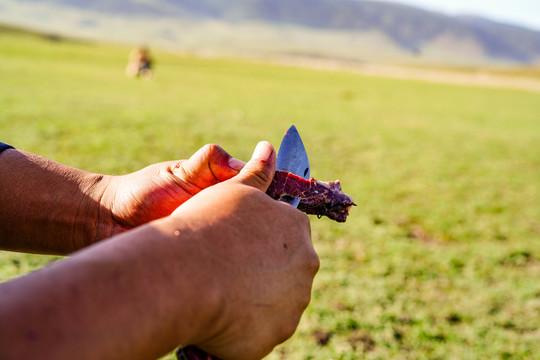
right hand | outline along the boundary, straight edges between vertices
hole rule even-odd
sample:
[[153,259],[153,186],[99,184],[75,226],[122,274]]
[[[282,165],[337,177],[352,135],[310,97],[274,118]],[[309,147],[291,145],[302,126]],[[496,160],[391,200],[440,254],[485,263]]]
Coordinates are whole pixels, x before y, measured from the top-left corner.
[[190,344],[222,359],[247,360],[262,358],[278,344],[292,336],[303,312],[309,303],[313,279],[319,267],[319,261],[311,242],[309,221],[306,215],[287,204],[273,200],[265,194],[275,171],[275,152],[269,143],[260,142],[252,158],[234,178],[205,189],[177,209],[171,216],[182,222],[184,228],[197,229],[193,243],[193,265],[198,270],[193,281],[205,285],[201,293],[208,310],[194,330]]

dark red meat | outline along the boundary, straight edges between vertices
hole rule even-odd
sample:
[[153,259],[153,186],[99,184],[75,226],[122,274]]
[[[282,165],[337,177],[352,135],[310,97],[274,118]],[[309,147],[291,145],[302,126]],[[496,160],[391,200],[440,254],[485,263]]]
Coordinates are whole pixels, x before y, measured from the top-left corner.
[[319,217],[326,216],[338,222],[345,222],[351,206],[355,205],[352,198],[346,194],[342,192],[339,180],[335,181],[325,182],[319,181],[312,178],[307,180],[288,172],[280,171],[276,171],[273,181],[267,191],[268,195],[277,200],[287,197],[300,197],[300,202],[297,208],[307,214],[317,215]]

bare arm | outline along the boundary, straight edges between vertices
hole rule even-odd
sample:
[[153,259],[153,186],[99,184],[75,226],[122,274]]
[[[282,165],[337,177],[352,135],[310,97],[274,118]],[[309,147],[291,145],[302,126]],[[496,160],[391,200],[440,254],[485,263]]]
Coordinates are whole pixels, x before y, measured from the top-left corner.
[[99,238],[112,233],[112,222],[98,221],[101,216],[105,220],[106,210],[100,206],[101,195],[111,178],[90,173],[60,164],[31,153],[12,149],[3,152],[0,157],[0,248],[11,250],[61,254],[73,251],[94,242]]
[[215,145],[206,145],[188,160],[174,161],[152,165],[135,173],[123,176],[108,176],[91,173],[67,166],[28,152],[11,149],[0,153],[0,249],[53,254],[67,254],[106,238],[167,215],[202,189],[228,179],[237,174],[243,163],[231,158],[224,150]]
[[51,266],[19,279],[0,285],[0,359],[36,358],[45,359],[152,359],[164,354],[180,344],[193,344],[221,358],[239,360],[260,359],[276,345],[292,335],[309,300],[313,277],[318,267],[318,260],[310,241],[309,222],[304,214],[286,204],[274,201],[263,192],[269,184],[275,167],[275,153],[266,151],[265,157],[254,157],[235,178],[204,190],[181,206],[171,215],[99,243]]
[[[188,277],[182,277],[183,267],[191,267],[188,250],[182,249],[181,242],[189,241],[187,235],[174,243],[167,225],[162,223],[145,226],[98,244],[53,265],[24,277],[0,285],[0,359],[42,358],[51,359],[143,359],[157,358],[175,345],[176,341],[189,341],[190,337],[187,331],[183,331],[178,322],[194,323],[196,319],[204,324],[204,309],[197,309],[191,296],[197,293],[183,290],[195,288]],[[201,306],[211,305],[200,301]]]

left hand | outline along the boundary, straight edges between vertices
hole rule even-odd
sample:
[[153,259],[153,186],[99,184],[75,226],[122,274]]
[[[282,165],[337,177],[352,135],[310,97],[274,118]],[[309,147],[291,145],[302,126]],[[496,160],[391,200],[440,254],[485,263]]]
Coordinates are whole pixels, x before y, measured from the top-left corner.
[[238,174],[245,163],[231,157],[228,153],[219,146],[211,144],[203,147],[187,160],[172,161],[154,164],[128,175],[112,177],[102,197],[101,204],[111,214],[113,225],[113,235],[138,226],[159,218],[169,215],[183,203],[202,190],[208,187],[231,178]]

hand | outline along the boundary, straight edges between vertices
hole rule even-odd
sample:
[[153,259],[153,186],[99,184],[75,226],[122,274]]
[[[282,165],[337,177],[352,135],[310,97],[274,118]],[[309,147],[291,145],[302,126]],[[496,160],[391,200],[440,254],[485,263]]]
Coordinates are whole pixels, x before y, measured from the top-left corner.
[[112,177],[106,189],[101,202],[111,215],[113,224],[112,235],[166,216],[172,213],[177,207],[202,190],[217,183],[224,181],[238,174],[244,163],[232,157],[220,147],[216,145],[207,145],[197,151],[189,160],[172,161],[151,165],[137,172],[124,176]]
[[[248,360],[261,358],[276,345],[292,335],[309,300],[313,278],[318,268],[318,259],[311,244],[309,222],[304,214],[289,205],[275,201],[264,193],[274,173],[275,154],[269,143],[261,143],[252,158],[237,176],[202,191],[187,201],[172,214],[79,251],[68,258],[38,271],[0,285],[0,358],[87,359],[109,359],[158,358],[180,344],[192,344],[223,359]],[[19,164],[25,176],[14,179],[19,183],[39,177],[27,175],[47,175],[47,184],[57,185],[67,171],[83,180],[54,188],[60,190],[70,185],[59,199],[71,203],[81,184],[86,184],[86,175],[42,158],[13,151],[12,157],[5,165]],[[52,202],[46,211],[52,212],[55,208]]]
[[109,176],[91,173],[64,165],[29,152],[18,150],[9,150],[2,153],[0,164],[0,219],[0,249],[55,254],[67,254],[119,233],[168,215],[181,204],[201,190],[237,175],[244,163],[233,158],[217,145],[206,145],[188,160],[166,162],[149,166],[137,172],[123,176]]
[[237,177],[202,191],[177,209],[170,217],[181,222],[183,228],[198,229],[194,236],[186,246],[192,250],[191,263],[185,264],[186,268],[195,268],[193,289],[200,288],[199,301],[204,302],[208,311],[205,321],[199,322],[190,343],[222,359],[260,359],[272,350],[274,346],[284,341],[294,333],[302,313],[309,303],[312,282],[319,265],[318,258],[311,243],[309,221],[306,215],[287,204],[273,200],[264,193],[271,181],[275,167],[275,153],[268,143],[260,143],[251,159]]

